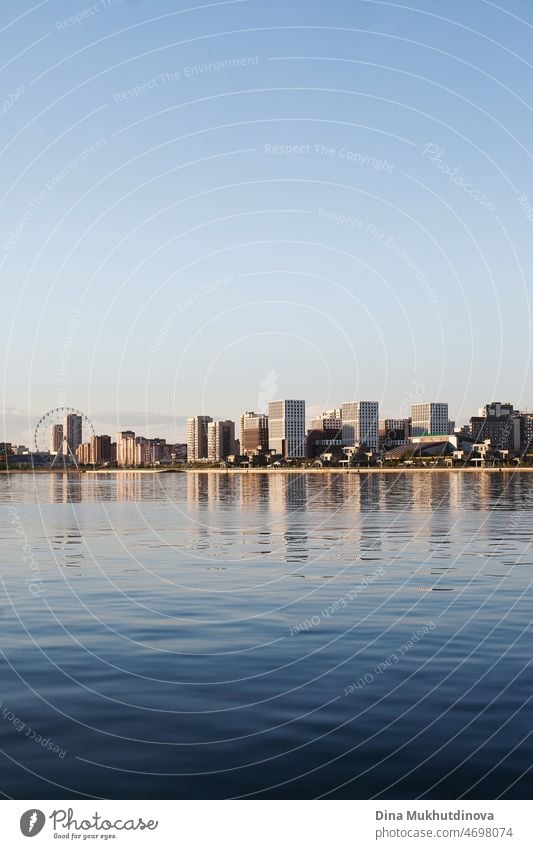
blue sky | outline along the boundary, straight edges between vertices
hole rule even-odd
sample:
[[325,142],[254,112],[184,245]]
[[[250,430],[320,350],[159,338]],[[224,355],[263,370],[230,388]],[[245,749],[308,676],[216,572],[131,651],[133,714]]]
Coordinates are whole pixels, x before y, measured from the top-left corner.
[[527,0],[453,2],[268,2],[173,3],[160,0],[21,3],[1,5],[0,34],[2,63],[1,154],[2,406],[5,438],[27,441],[36,417],[60,403],[82,408],[101,432],[132,426],[140,433],[181,438],[185,416],[197,413],[234,418],[269,397],[305,397],[310,414],[356,398],[379,399],[383,415],[406,414],[412,400],[448,400],[452,417],[462,423],[486,401],[511,399],[519,408],[532,408],[530,289],[533,239],[532,66],[533,9]]

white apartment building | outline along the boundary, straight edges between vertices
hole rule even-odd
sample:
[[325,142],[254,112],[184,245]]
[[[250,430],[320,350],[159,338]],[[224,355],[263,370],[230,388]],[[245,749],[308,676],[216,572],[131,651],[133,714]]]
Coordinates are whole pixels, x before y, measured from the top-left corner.
[[448,404],[439,402],[414,403],[411,408],[411,416],[412,420],[411,433],[413,437],[431,435],[447,435],[449,430]]
[[188,462],[195,462],[195,461],[208,458],[208,444],[207,431],[208,425],[213,421],[211,416],[196,416],[187,419],[187,458]]
[[341,408],[342,430],[342,444],[347,447],[356,445],[365,446],[372,451],[377,451],[379,442],[379,403],[375,401],[355,401],[344,403]]
[[305,400],[279,400],[269,402],[268,418],[269,430],[269,446],[274,452],[287,458],[304,458],[306,454],[305,411]]

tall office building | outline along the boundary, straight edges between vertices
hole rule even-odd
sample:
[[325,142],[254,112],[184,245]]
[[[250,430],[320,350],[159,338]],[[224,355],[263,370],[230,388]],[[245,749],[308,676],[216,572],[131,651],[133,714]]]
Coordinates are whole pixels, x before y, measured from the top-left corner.
[[344,403],[341,408],[342,428],[342,441],[344,446],[353,446],[358,445],[377,452],[378,445],[379,405],[377,401],[355,401]]
[[411,415],[412,421],[411,432],[413,437],[433,435],[447,435],[449,431],[448,404],[439,402],[414,403],[411,408]]
[[187,458],[188,462],[193,462],[199,460],[208,458],[208,451],[207,428],[209,423],[213,421],[212,417],[208,416],[196,416],[187,419]]
[[240,453],[244,455],[264,454],[268,453],[269,447],[269,432],[268,415],[249,411],[242,414],[240,418]]
[[117,433],[116,450],[118,466],[132,466],[136,465],[136,450],[135,433],[132,431],[123,431]]
[[269,446],[274,452],[287,458],[302,458],[306,456],[305,413],[305,400],[279,400],[269,402],[268,418],[269,422]]
[[74,413],[70,413],[65,417],[63,427],[63,453],[68,454],[72,453],[75,457],[78,446],[82,443],[82,416]]
[[231,455],[235,454],[235,423],[230,420],[223,420],[225,421],[209,422],[207,426],[208,454],[208,459],[212,462],[224,461]]
[[50,452],[54,454],[62,453],[63,443],[63,424],[54,424],[51,429]]

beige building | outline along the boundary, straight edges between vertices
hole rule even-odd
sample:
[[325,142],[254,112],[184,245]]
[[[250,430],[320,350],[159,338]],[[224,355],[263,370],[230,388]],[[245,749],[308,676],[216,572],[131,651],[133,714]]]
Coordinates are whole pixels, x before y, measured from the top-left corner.
[[229,420],[213,422],[212,421],[207,424],[207,437],[208,459],[212,462],[224,461],[229,456],[235,454],[235,423]]
[[268,415],[250,411],[242,414],[240,418],[240,453],[244,455],[264,454],[268,453],[269,447],[269,434]]
[[91,447],[90,443],[80,443],[76,450],[76,459],[80,465],[89,465],[91,462]]
[[116,443],[117,449],[117,466],[132,466],[136,465],[136,456],[135,433],[132,431],[123,431],[117,433],[117,439]]
[[187,419],[187,460],[190,462],[208,458],[208,436],[207,432],[208,424],[212,422],[212,417],[208,416],[197,416]]

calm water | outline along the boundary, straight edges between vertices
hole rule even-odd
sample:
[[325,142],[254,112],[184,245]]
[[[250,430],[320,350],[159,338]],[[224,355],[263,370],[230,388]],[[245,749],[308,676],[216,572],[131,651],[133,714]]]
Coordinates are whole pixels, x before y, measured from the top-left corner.
[[0,477],[1,540],[0,553],[0,790],[14,798],[114,797],[119,798],[317,797],[386,798],[522,798],[532,796],[531,698],[533,681],[531,660],[533,476],[490,474],[337,475],[214,475],[198,474],[159,475]]

